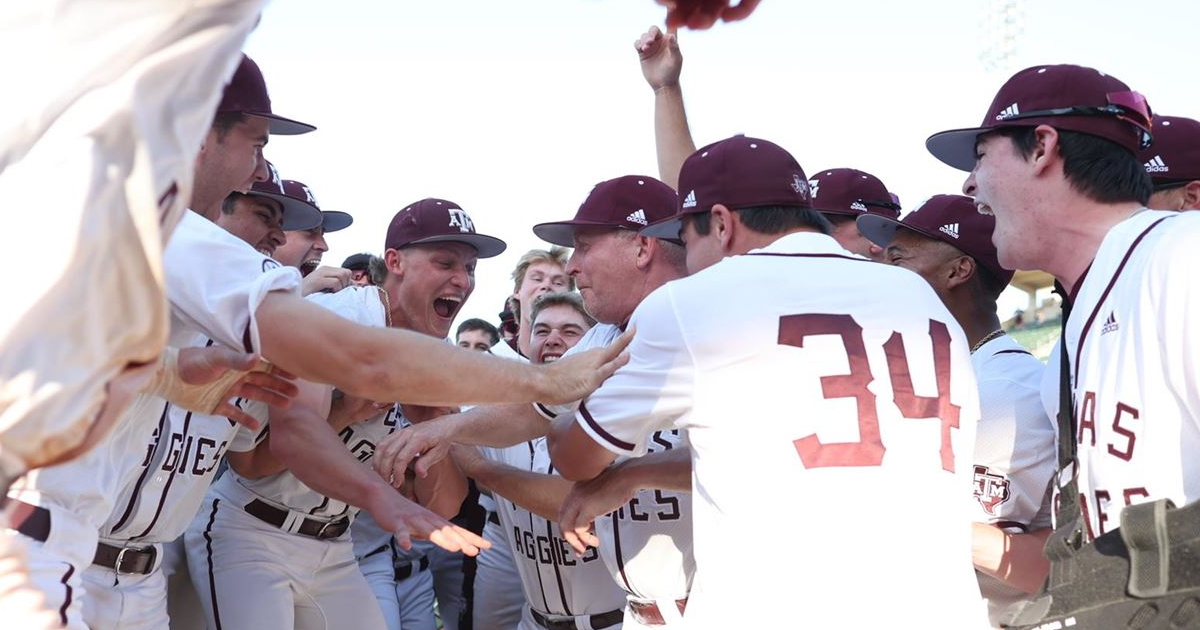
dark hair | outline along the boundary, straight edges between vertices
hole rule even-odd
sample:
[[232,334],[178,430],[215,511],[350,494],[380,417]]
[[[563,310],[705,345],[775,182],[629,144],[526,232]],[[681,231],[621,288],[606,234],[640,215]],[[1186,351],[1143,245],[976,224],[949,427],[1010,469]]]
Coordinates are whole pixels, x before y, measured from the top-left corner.
[[[1153,190],[1153,184],[1143,165],[1133,153],[1114,142],[1092,134],[1063,130],[1059,130],[1059,150],[1064,162],[1063,168],[1066,179],[1075,190],[1092,200],[1101,203],[1137,202],[1146,205]],[[1028,159],[1038,145],[1034,127],[1005,127],[993,133],[1010,138],[1019,154]]]
[[456,331],[456,338],[466,331],[479,330],[488,334],[491,340],[491,346],[499,342],[499,335],[496,326],[484,320],[477,318],[472,318],[464,321],[459,325]]
[[218,112],[216,115],[212,124],[212,128],[217,134],[218,141],[223,141],[227,134],[236,126],[246,121],[248,116],[241,112]]
[[221,207],[222,214],[230,215],[234,213],[235,209],[235,205],[238,200],[247,195],[236,191],[230,193],[223,201]]
[[[810,228],[827,235],[832,232],[832,225],[826,217],[816,210],[791,206],[757,206],[737,209],[741,222],[751,231],[763,234],[780,234],[800,228]],[[688,215],[696,232],[701,235],[707,235],[711,229],[711,211]]]

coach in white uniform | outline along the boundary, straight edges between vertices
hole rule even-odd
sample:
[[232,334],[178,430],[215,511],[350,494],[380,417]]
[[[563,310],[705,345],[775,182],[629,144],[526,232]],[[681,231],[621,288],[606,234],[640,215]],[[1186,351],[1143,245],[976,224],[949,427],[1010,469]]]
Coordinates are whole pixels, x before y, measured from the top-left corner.
[[[959,195],[935,195],[907,214],[901,222],[872,214],[858,217],[859,230],[883,249],[883,260],[919,273],[934,289],[962,327],[971,346],[971,355],[980,391],[981,414],[974,454],[974,494],[977,504],[974,532],[975,563],[982,593],[989,606],[989,620],[995,628],[1015,614],[1019,605],[1042,587],[1049,567],[1041,550],[1051,522],[1050,481],[1056,468],[1055,426],[1045,412],[1039,395],[1045,366],[1002,330],[996,312],[996,300],[1014,273],[999,266],[992,240],[995,218],[978,213],[972,199]],[[1005,535],[1037,531],[1034,537]],[[1022,548],[1021,540],[1034,543]]]
[[[983,623],[982,605],[971,573],[969,514],[972,451],[978,414],[978,396],[963,332],[926,283],[911,272],[873,263],[844,251],[828,234],[829,222],[811,210],[806,176],[789,153],[768,141],[738,136],[701,148],[683,164],[677,217],[648,228],[647,234],[684,240],[690,276],[660,287],[640,303],[629,324],[637,329],[629,363],[582,403],[574,417],[557,420],[548,438],[553,461],[565,477],[581,480],[597,477],[617,456],[642,456],[654,431],[686,428],[692,450],[696,573],[685,619],[690,628],[771,627],[801,618],[814,627],[875,628],[895,625],[898,610],[919,610],[919,622],[930,627],[970,627]],[[761,531],[765,523],[785,523],[789,538],[765,554],[730,554],[728,536]],[[880,519],[897,514],[922,514],[920,528],[880,528]],[[922,567],[922,580],[910,579],[914,566]],[[789,567],[788,579],[779,579],[777,566]],[[720,310],[709,307],[715,295],[723,301]],[[864,605],[860,593],[871,593],[870,605]]]
[[[1180,507],[1200,499],[1200,399],[1192,366],[1200,364],[1200,345],[1194,340],[1200,279],[1195,272],[1195,254],[1200,248],[1200,215],[1145,209],[1154,186],[1136,152],[1151,145],[1151,114],[1145,99],[1118,79],[1093,69],[1068,64],[1031,67],[1014,75],[999,89],[980,127],[938,133],[926,140],[928,149],[946,164],[971,172],[963,187],[981,209],[996,215],[995,241],[1001,265],[1047,270],[1061,283],[1072,306],[1059,352],[1065,351],[1078,457],[1078,497],[1061,496],[1060,509],[1077,500],[1081,511],[1083,543],[1118,527],[1124,507],[1167,498]],[[1049,360],[1043,392],[1047,413],[1056,415],[1059,405],[1058,353]]]
[[[674,214],[676,193],[661,182],[646,176],[625,176],[597,184],[571,220],[541,224],[533,229],[538,236],[554,244],[575,247],[566,269],[580,287],[586,310],[600,321],[570,353],[613,342],[641,300],[662,285],[685,274],[682,247],[672,242],[636,235],[647,224]],[[621,485],[616,498],[607,497],[606,509],[595,514],[600,541],[599,550],[613,580],[628,593],[625,620],[632,627],[677,622],[687,598],[692,573],[690,495],[660,490],[673,484],[649,485],[644,476],[628,476],[616,465],[611,483]],[[534,406],[482,407],[397,433],[385,448],[379,464],[401,470],[416,451],[423,453],[417,462],[435,457],[451,442],[497,447],[519,444],[543,435],[556,412],[573,412],[574,407]],[[647,438],[647,448],[658,451],[674,449],[682,440],[677,432],[668,431]],[[518,463],[529,469],[528,453]],[[688,484],[685,467],[683,486]]]

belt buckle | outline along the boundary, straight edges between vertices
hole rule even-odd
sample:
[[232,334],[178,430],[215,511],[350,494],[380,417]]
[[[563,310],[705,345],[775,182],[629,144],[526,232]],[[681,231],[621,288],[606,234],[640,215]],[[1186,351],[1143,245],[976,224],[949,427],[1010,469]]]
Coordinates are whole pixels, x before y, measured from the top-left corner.
[[[124,557],[127,552],[131,551],[131,548],[123,546],[118,553],[113,568],[115,573],[122,573],[122,562]],[[131,573],[127,571],[126,573]]]

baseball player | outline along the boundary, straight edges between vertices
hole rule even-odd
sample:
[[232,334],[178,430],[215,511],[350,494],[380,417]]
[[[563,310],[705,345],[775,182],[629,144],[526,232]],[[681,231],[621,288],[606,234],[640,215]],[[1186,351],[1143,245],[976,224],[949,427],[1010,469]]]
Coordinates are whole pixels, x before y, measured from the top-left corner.
[[357,286],[366,286],[372,284],[369,266],[371,254],[367,253],[352,254],[344,260],[340,267],[350,271],[350,281]]
[[[634,43],[641,61],[643,75],[655,94],[654,118],[655,139],[660,175],[669,184],[676,187],[680,168],[685,158],[696,150],[686,116],[679,79],[683,62],[676,33],[663,34],[657,27],[652,27]],[[854,218],[867,212],[895,218],[899,215],[899,206],[895,198],[876,176],[855,169],[839,168],[820,171],[810,181],[814,208],[822,212],[833,226],[833,236],[846,250],[877,261],[882,251],[858,231]]]
[[935,195],[907,214],[902,221],[877,215],[860,215],[857,228],[884,250],[885,261],[917,272],[930,284],[965,332],[979,388],[981,409],[973,462],[976,508],[973,548],[981,592],[988,604],[990,623],[996,628],[1016,615],[1017,607],[1040,589],[1048,572],[1048,563],[1042,555],[1040,543],[1027,550],[1004,543],[1012,539],[1003,534],[1036,532],[1038,536],[1016,539],[1043,543],[1051,522],[1050,481],[1056,467],[1055,428],[1041,404],[1040,391],[1044,365],[1004,332],[996,315],[996,299],[1014,274],[999,265],[992,240],[995,218],[978,213],[972,199],[959,195]]
[[[234,440],[238,427],[225,416],[194,413],[173,405],[166,405],[142,451],[143,459],[138,463],[136,480],[121,490],[114,510],[103,524],[93,563],[83,571],[83,580],[88,597],[83,611],[85,623],[93,630],[113,628],[160,628],[168,625],[166,575],[163,569],[164,545],[180,538],[199,510],[205,493],[217,474],[226,452],[253,449],[253,442]],[[270,178],[254,184],[247,193],[230,193],[216,223],[268,257],[283,237],[283,230],[309,229],[323,221],[320,211],[296,188],[286,189],[274,166],[269,166]],[[178,333],[172,342],[202,347],[213,345],[215,341],[197,332],[190,341]]]
[[1153,119],[1152,132],[1154,140],[1153,145],[1140,151],[1138,159],[1142,161],[1153,184],[1153,191],[1147,206],[1159,210],[1200,210],[1200,121],[1182,117],[1155,115]]
[[[554,474],[544,447],[544,439],[539,438],[519,446],[524,453],[511,449],[477,449],[473,447],[456,447],[455,460],[462,471],[493,491],[507,544],[511,548],[529,606],[525,607],[518,628],[525,630],[586,627],[597,628],[620,627],[622,593],[611,580],[594,550],[574,558],[554,523],[558,507],[570,484]],[[531,304],[528,316],[536,331],[531,337],[530,351],[534,362],[556,359],[579,341],[594,322],[583,309],[582,302],[576,295],[545,293]]]
[[[806,176],[788,152],[765,140],[738,136],[702,148],[683,164],[677,216],[646,228],[647,235],[683,239],[690,276],[666,284],[640,302],[629,323],[637,329],[629,364],[580,404],[577,414],[555,421],[547,440],[553,463],[568,480],[596,478],[617,456],[644,456],[654,432],[686,428],[693,458],[695,575],[684,619],[691,628],[771,627],[793,622],[799,606],[807,626],[875,629],[895,624],[897,610],[920,610],[921,623],[930,627],[967,627],[984,621],[977,589],[970,576],[968,516],[977,395],[964,334],[929,286],[916,275],[849,255],[829,235],[829,222],[811,209]],[[771,522],[787,523],[790,539],[763,555],[729,554],[729,536],[761,531],[768,504]],[[880,515],[922,514],[920,528],[880,528]],[[774,567],[789,566],[788,579],[780,579]],[[922,580],[910,580],[914,566],[922,566]],[[721,309],[705,307],[720,295]],[[863,606],[861,593],[870,593],[870,605]],[[751,605],[741,594],[754,593]]]
[[[1137,153],[1152,142],[1150,109],[1144,98],[1116,78],[1093,69],[1070,65],[1045,65],[1019,71],[1000,88],[980,127],[938,133],[926,140],[928,149],[943,162],[970,173],[963,187],[981,210],[995,215],[999,263],[1011,267],[1043,269],[1055,276],[1066,291],[1070,307],[1060,348],[1069,374],[1059,374],[1060,355],[1051,357],[1042,392],[1048,414],[1058,412],[1060,382],[1070,393],[1078,463],[1077,479],[1062,486],[1070,490],[1077,482],[1078,498],[1062,492],[1055,524],[1071,523],[1077,514],[1084,524],[1061,528],[1068,541],[1059,544],[1057,530],[1046,548],[1068,545],[1077,536],[1085,543],[1119,526],[1126,507],[1165,498],[1182,507],[1200,497],[1200,463],[1190,455],[1200,446],[1200,397],[1190,370],[1200,346],[1189,341],[1200,282],[1190,270],[1200,239],[1200,217],[1194,214],[1146,210],[1154,185]],[[1050,589],[1062,585],[1052,572]],[[1135,601],[1129,607],[1130,615],[1141,605]]]
[[[576,247],[566,269],[579,284],[586,309],[600,321],[573,350],[604,344],[618,335],[641,299],[659,286],[684,275],[683,253],[678,244],[635,236],[638,228],[674,214],[675,193],[656,179],[642,176],[627,176],[597,184],[572,220],[537,225],[534,232],[549,243]],[[585,526],[596,515],[599,552],[615,583],[626,592],[624,622],[633,627],[678,623],[687,597],[692,573],[691,548],[690,495],[663,491],[664,485],[621,486],[619,499],[584,518]],[[497,446],[538,437],[547,431],[547,419],[574,409],[539,405],[536,409],[516,406],[478,408],[398,433],[382,451],[379,465],[401,469],[417,450],[423,454],[417,461],[418,470],[451,442]],[[655,451],[681,450],[679,433],[668,431],[650,437],[648,448]],[[683,482],[675,481],[674,489],[690,488],[690,467],[683,467]],[[566,495],[565,487],[554,504],[557,511]],[[596,554],[583,548],[580,553]]]
[[471,318],[461,323],[456,331],[456,343],[461,347],[488,353],[493,345],[499,343],[499,332],[493,324],[484,320],[476,318]]
[[[353,217],[347,213],[339,211],[322,210],[324,219],[321,224],[311,229],[290,231],[287,235],[287,242],[276,251],[275,258],[284,265],[298,268],[303,278],[302,290],[304,295],[319,291],[339,291],[351,283],[351,272],[345,269],[320,265],[324,253],[328,251],[328,245],[325,239],[326,234],[346,229],[353,224]],[[288,186],[299,186],[308,196],[308,201],[312,204],[321,207],[309,188],[298,182],[294,182]]]
[[[390,539],[395,529],[394,504],[406,501],[363,463],[369,462],[376,442],[401,422],[398,405],[363,423],[331,427],[326,421],[331,388],[302,386],[299,399],[316,406],[273,411],[269,450],[289,471],[244,470],[234,462],[232,471],[213,486],[207,508],[196,518],[186,536],[192,581],[199,587],[210,627],[329,627],[333,620],[360,618],[357,627],[381,627],[383,614],[355,560],[348,530],[361,505],[383,526],[375,531]],[[444,338],[462,304],[472,291],[476,258],[496,256],[504,250],[504,242],[475,232],[470,216],[453,202],[426,198],[399,211],[390,225],[385,246],[390,275],[383,287],[351,288],[335,294],[314,294],[308,299],[333,305],[335,312],[378,326],[398,326]],[[458,487],[442,484],[433,486],[423,502],[446,516],[455,514],[465,494],[465,482]],[[363,540],[359,544],[378,546],[378,541]],[[320,466],[305,463],[319,458]]]
[[[97,533],[112,513],[123,490],[140,485],[135,479],[142,470],[150,470],[146,446],[168,407],[165,399],[144,395],[139,397],[108,436],[79,460],[33,472],[15,483],[7,495],[20,514],[10,525],[31,544],[30,570],[35,584],[46,593],[48,601],[61,608],[63,626],[81,627],[81,602],[85,596],[80,574],[98,556]],[[249,189],[255,181],[267,179],[266,163],[261,161],[261,148],[272,125],[278,121],[284,131],[309,130],[313,127],[276,117],[272,112],[261,73],[253,62],[244,56],[218,107],[215,121],[195,164],[194,202],[216,218],[222,205],[204,200],[212,191],[224,187],[226,197],[232,191]],[[194,310],[186,321],[173,309],[171,345],[178,348],[193,345],[197,334],[205,334],[226,348],[244,348],[251,318],[239,321],[237,311],[250,308],[251,297],[272,290],[288,291],[298,285],[295,274],[276,269],[278,265],[193,211],[185,214],[166,253],[167,288],[173,302],[187,265],[172,264],[172,253],[195,247],[198,231],[205,228],[220,235],[203,245],[203,255],[229,265],[252,269],[256,275],[242,286],[223,285],[213,293],[228,297],[236,305],[219,308],[217,299]],[[174,444],[178,456],[186,445],[194,457],[201,445]],[[211,458],[216,452],[210,447],[205,454]],[[229,419],[221,419],[228,431]]]

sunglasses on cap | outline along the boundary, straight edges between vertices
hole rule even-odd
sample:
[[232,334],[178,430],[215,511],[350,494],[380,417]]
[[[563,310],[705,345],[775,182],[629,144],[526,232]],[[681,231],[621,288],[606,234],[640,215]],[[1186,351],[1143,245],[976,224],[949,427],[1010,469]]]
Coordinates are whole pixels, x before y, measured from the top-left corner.
[[900,212],[902,208],[899,204],[891,201],[883,201],[859,199],[858,201],[867,206],[882,208],[896,212]]
[[1140,133],[1140,149],[1148,149],[1152,143],[1151,129],[1153,116],[1147,101],[1143,95],[1135,91],[1124,91],[1107,93],[1108,105],[1098,107],[1094,106],[1080,106],[1029,111],[1003,117],[1004,122],[1025,119],[1058,116],[1110,116],[1129,123],[1136,127]]

